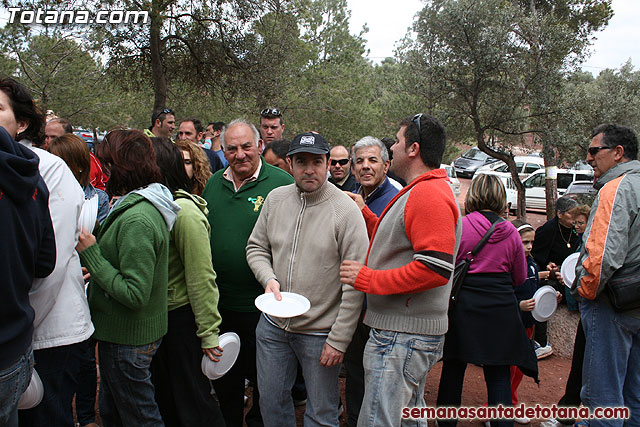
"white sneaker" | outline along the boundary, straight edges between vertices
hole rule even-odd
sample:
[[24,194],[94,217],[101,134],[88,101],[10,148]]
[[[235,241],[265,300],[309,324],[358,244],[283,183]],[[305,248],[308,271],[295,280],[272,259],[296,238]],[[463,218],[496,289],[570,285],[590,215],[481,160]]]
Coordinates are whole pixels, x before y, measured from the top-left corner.
[[553,354],[553,351],[551,346],[547,343],[547,345],[543,347],[538,345],[535,349],[536,356],[538,360],[548,357]]
[[520,418],[516,417],[515,419],[514,417],[514,421],[519,424],[529,424],[531,421],[531,419],[527,417],[524,417]]

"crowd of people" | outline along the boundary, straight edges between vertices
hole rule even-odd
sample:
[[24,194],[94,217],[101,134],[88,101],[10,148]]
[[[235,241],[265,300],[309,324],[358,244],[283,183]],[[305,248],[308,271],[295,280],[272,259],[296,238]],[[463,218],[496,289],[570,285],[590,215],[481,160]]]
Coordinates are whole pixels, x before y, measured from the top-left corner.
[[[96,426],[96,403],[103,426],[296,426],[295,405],[305,405],[304,426],[337,426],[343,408],[348,426],[427,425],[427,419],[402,419],[403,407],[423,407],[426,377],[437,361],[443,361],[436,405],[451,408],[461,405],[466,366],[471,363],[483,366],[488,406],[516,406],[519,386],[524,374],[538,381],[537,360],[552,354],[545,323],[534,321],[535,291],[549,283],[570,309],[581,311],[571,368],[560,406],[628,407],[629,419],[547,420],[546,425],[622,426],[640,424],[640,226],[640,169],[635,132],[621,125],[597,126],[587,152],[599,192],[592,208],[565,197],[556,202],[556,216],[537,229],[524,221],[505,221],[506,195],[502,181],[490,174],[473,179],[461,211],[441,162],[447,144],[445,126],[432,115],[420,114],[401,120],[395,139],[367,136],[349,145],[332,145],[318,132],[303,132],[286,141],[283,113],[276,107],[261,110],[258,127],[244,118],[207,124],[192,116],[176,123],[176,113],[167,107],[153,110],[149,129],[118,129],[108,132],[93,154],[64,117],[46,121],[26,88],[11,78],[0,78],[0,245],[2,249],[0,315],[0,426]],[[280,301],[284,292],[300,293],[310,301],[310,309],[297,317],[283,318],[258,311],[254,299],[267,292]],[[224,376],[211,382],[200,369],[203,356],[216,363],[225,355],[218,336],[228,331],[237,334],[241,343],[237,361]],[[17,409],[20,397],[29,385],[35,368],[44,388],[43,400],[34,407]],[[565,258],[579,252],[575,282],[564,284],[559,268]],[[452,304],[452,279],[455,266],[467,258],[471,264]],[[527,418],[481,420],[494,427],[531,422]],[[342,368],[346,378],[345,401],[341,400],[338,379]],[[455,426],[456,419],[438,419],[438,425]]]

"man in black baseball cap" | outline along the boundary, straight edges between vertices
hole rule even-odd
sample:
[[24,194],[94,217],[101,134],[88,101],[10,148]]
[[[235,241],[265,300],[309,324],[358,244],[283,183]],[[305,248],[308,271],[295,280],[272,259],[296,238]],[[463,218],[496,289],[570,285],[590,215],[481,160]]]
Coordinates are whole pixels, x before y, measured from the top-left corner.
[[262,316],[256,329],[256,355],[261,412],[265,426],[295,424],[295,412],[290,393],[296,374],[296,362],[301,364],[308,394],[308,399],[305,420],[314,425],[339,426],[337,403],[339,399],[338,374],[346,350],[351,340],[361,311],[363,294],[339,283],[339,264],[352,254],[361,259],[365,258],[368,239],[363,217],[356,205],[346,194],[327,181],[329,145],[322,135],[309,132],[295,136],[287,154],[296,186],[288,185],[273,190],[267,197],[246,248],[247,261],[257,279],[266,291],[286,305],[280,292],[285,291],[302,295],[309,300],[311,309],[299,316],[290,319],[269,315]]
[[287,153],[288,159],[294,178],[299,189],[303,192],[312,192],[317,190],[327,181],[328,165],[330,146],[323,136],[317,133],[307,132],[295,136],[291,143]]

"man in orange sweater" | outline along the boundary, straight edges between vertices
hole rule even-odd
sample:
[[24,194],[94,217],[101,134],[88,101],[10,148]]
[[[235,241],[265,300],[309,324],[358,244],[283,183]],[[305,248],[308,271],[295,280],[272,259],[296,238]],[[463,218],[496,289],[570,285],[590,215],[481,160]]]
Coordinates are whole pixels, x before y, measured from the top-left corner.
[[341,281],[367,293],[367,308],[364,323],[372,328],[364,353],[365,394],[357,426],[399,426],[402,419],[402,408],[412,406],[425,406],[423,395],[427,374],[442,354],[444,339],[448,326],[447,312],[455,259],[460,240],[461,226],[459,209],[445,171],[439,168],[446,143],[445,128],[435,117],[419,114],[401,121],[396,143],[392,147],[393,157],[392,170],[409,184],[391,200],[379,218],[365,208],[363,212],[371,238],[365,266],[355,261],[343,261],[340,273]]

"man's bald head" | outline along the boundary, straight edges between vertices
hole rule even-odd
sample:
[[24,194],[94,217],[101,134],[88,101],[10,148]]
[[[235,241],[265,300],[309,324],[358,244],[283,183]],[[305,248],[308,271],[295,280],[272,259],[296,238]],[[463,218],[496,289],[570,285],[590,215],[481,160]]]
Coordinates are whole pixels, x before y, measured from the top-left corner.
[[330,152],[330,172],[333,179],[337,181],[340,181],[349,175],[350,161],[349,150],[345,147],[341,145],[337,145],[332,148]]

